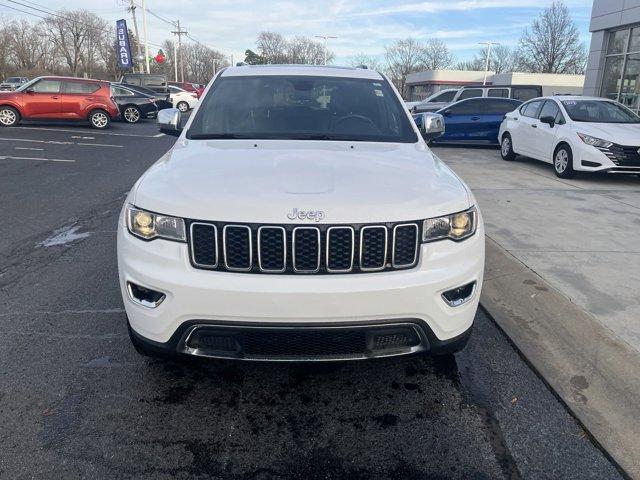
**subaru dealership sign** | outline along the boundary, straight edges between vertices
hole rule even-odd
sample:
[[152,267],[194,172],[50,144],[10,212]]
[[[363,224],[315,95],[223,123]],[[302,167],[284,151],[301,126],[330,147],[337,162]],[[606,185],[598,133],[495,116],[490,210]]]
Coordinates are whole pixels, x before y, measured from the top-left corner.
[[119,66],[124,69],[133,67],[133,60],[131,56],[131,52],[128,31],[125,19],[121,19],[116,22],[117,41],[116,45],[118,61]]

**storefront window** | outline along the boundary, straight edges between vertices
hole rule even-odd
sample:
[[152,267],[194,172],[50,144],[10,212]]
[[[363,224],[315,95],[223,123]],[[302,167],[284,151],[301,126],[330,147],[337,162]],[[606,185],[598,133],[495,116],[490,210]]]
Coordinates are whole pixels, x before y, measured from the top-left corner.
[[640,55],[638,54],[627,56],[624,76],[623,74],[622,86],[619,100],[621,103],[634,110],[638,110],[638,100],[640,84]]
[[637,112],[640,108],[640,27],[610,32],[600,94],[603,97],[616,100]]
[[623,56],[611,56],[606,59],[605,65],[603,82],[601,92],[601,96],[610,99],[617,100],[621,84],[621,77],[623,62]]

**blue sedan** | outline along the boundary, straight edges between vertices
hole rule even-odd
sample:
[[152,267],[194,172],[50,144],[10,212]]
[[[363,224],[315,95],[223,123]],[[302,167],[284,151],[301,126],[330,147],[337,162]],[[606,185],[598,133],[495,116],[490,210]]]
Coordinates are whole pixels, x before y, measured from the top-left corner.
[[[518,100],[493,97],[464,99],[434,112],[443,115],[445,122],[445,134],[431,141],[438,144],[445,143],[482,144],[499,145],[498,136],[500,126],[506,113],[514,110],[523,103]],[[413,117],[418,123],[422,120],[419,114]]]

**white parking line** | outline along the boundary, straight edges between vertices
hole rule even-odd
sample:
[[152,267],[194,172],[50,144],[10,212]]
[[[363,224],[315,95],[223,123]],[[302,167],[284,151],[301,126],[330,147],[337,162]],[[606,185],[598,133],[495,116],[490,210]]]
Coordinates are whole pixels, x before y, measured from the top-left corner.
[[75,161],[76,160],[64,159],[39,158],[37,157],[29,157],[7,156],[0,156],[0,160],[31,160],[40,161],[63,162],[67,162],[74,163]]
[[86,143],[79,143],[79,142],[75,144],[77,145],[90,146],[109,147],[119,148],[123,148],[123,146],[121,145],[102,144]]
[[[78,134],[83,132],[78,132],[78,130],[66,129],[55,128],[37,127],[17,126],[19,127],[12,127],[13,129],[38,130],[58,132],[69,132]],[[156,135],[144,135],[130,134],[120,133],[104,132],[100,132],[96,131],[91,133],[97,135],[120,136],[132,137],[147,138],[156,138]]]
[[39,151],[43,151],[45,149],[40,148],[22,147],[14,147],[14,149],[19,150]]
[[0,141],[6,141],[25,142],[45,144],[58,145],[77,145],[90,146],[107,147],[122,148],[122,145],[103,144],[91,143],[86,143],[63,141],[50,141],[30,139],[4,138],[0,138]]

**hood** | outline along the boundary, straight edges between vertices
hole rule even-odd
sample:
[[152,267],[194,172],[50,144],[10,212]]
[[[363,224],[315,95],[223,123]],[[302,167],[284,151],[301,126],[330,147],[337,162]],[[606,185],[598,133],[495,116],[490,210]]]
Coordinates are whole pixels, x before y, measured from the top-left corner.
[[628,146],[640,146],[640,123],[633,124],[600,123],[580,122],[574,122],[575,131],[599,138],[608,141],[621,145]]
[[422,144],[355,143],[320,141],[302,141],[192,140],[180,139],[172,149],[146,172],[136,186],[132,201],[139,207],[161,213],[192,219],[253,223],[304,223],[287,217],[292,211],[323,211],[325,223],[358,223],[404,221],[433,217],[464,210],[470,206],[467,189],[457,176]]

